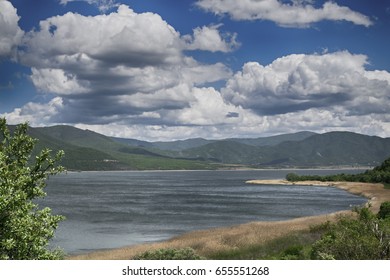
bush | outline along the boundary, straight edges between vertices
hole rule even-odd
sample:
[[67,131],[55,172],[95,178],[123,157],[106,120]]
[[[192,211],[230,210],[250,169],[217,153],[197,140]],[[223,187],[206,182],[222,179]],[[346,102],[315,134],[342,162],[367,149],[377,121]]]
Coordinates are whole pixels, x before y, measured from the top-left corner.
[[380,209],[378,213],[378,217],[379,219],[383,219],[390,218],[390,201],[389,201],[382,203],[380,207]]
[[0,120],[0,259],[58,259],[63,255],[58,251],[52,251],[47,248],[48,242],[53,236],[58,224],[64,217],[52,215],[49,208],[40,209],[34,202],[36,198],[42,198],[46,196],[44,189],[47,177],[62,171],[62,167],[56,167],[56,163],[63,156],[61,151],[52,159],[49,150],[43,150],[33,159],[30,158],[36,141],[27,135],[27,123],[17,127],[12,136],[4,118]]
[[134,257],[133,260],[199,260],[203,259],[201,256],[197,255],[195,251],[191,248],[186,248],[182,249],[162,249],[151,251],[147,251]]
[[282,254],[281,259],[284,260],[302,260],[307,258],[305,254],[304,247],[303,245],[293,245],[286,249]]
[[352,260],[369,260],[390,259],[390,219],[380,219],[367,208],[363,208],[354,210],[358,213],[358,218],[344,217],[340,218],[337,223],[328,225],[329,228],[319,241],[314,243],[312,247],[312,259],[329,259]]
[[302,177],[295,173],[288,173],[286,176],[286,180],[291,182],[295,182],[300,180],[301,178]]

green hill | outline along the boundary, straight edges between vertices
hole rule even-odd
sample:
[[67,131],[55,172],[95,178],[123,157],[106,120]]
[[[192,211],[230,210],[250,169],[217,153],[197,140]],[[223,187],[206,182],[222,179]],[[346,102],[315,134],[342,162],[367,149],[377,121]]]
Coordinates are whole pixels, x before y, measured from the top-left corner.
[[390,155],[390,139],[363,135],[349,132],[332,132],[323,134],[315,134],[302,140],[290,141],[285,141],[275,145],[261,146],[253,146],[229,140],[223,141],[219,141],[199,147],[185,150],[180,152],[180,155],[190,158],[199,158],[206,160],[228,164],[243,164],[255,167],[273,166],[276,167],[304,167],[337,166],[343,165],[356,166],[368,165],[373,166],[378,164]]
[[301,131],[303,132],[299,132],[290,134],[284,134],[267,137],[253,138],[255,139],[247,138],[242,139],[238,138],[236,138],[226,139],[228,140],[237,142],[243,144],[255,146],[275,146],[284,142],[291,141],[301,141],[311,136],[316,135],[316,133],[305,131]]
[[319,166],[323,165],[327,166],[342,165],[364,165],[375,166],[390,156],[390,139],[373,136],[369,136],[348,132],[331,132],[312,136],[302,141],[294,142],[285,142],[275,147],[278,153],[285,155],[288,160],[285,164],[308,166]]
[[68,126],[53,126],[55,127],[29,128],[29,134],[33,137],[39,139],[36,149],[37,151],[47,147],[54,151],[64,150],[65,156],[61,164],[69,170],[130,170],[161,169],[165,170],[174,169],[214,169],[217,167],[208,163],[181,159],[172,158],[155,153],[139,147],[130,147],[127,145],[119,143],[109,137],[87,130],[83,130]]
[[251,139],[204,140],[200,138],[168,142],[149,142],[132,139],[111,138],[89,130],[84,130],[69,126],[52,126],[54,127],[30,128],[29,133],[35,138],[39,139],[37,150],[47,147],[54,151],[62,149],[66,152],[62,164],[69,170],[133,170],[212,169],[236,166],[243,166],[255,168],[264,167],[299,167],[344,166],[375,166],[390,156],[390,138],[383,138],[358,134],[349,132],[333,132],[321,134],[306,132]]

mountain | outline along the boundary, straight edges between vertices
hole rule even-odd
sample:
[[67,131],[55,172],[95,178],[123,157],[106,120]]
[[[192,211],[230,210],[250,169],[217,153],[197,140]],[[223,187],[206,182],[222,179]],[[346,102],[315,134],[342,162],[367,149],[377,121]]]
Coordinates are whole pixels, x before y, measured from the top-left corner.
[[369,136],[348,132],[329,132],[331,133],[317,134],[313,135],[298,141],[286,141],[275,145],[252,147],[248,145],[231,141],[226,141],[209,144],[201,147],[185,150],[181,152],[183,156],[194,158],[198,157],[221,163],[236,163],[248,165],[255,167],[265,167],[269,166],[280,167],[310,167],[347,165],[351,166],[376,165],[390,156],[390,138],[382,138],[373,136]]
[[29,134],[33,137],[39,140],[36,147],[37,151],[47,147],[53,151],[64,150],[65,154],[61,164],[69,170],[120,170],[171,169],[215,169],[216,166],[208,163],[188,160],[186,159],[177,159],[155,153],[140,147],[134,147],[124,144],[119,143],[108,137],[89,130],[83,130],[70,126],[52,126],[54,127],[29,128]]
[[39,139],[37,150],[47,147],[54,151],[62,149],[66,152],[62,164],[69,170],[133,170],[210,169],[240,167],[262,168],[267,167],[310,167],[333,166],[375,166],[390,156],[390,139],[347,132],[332,132],[321,134],[305,132],[250,139],[233,138],[221,140],[208,140],[200,138],[168,142],[150,142],[133,139],[111,138],[98,133],[69,126],[52,126],[54,127],[30,128],[29,132],[32,137]]
[[369,165],[376,166],[390,156],[390,138],[383,138],[358,134],[350,132],[330,132],[319,135],[315,135],[302,141],[281,143],[277,148],[279,152],[288,155],[289,161],[292,165],[297,164],[305,166],[332,165]]
[[134,139],[129,139],[113,137],[112,138],[114,141],[132,146],[136,146],[140,147],[153,149],[153,148],[165,151],[182,151],[188,149],[197,148],[206,145],[215,143],[219,143],[222,141],[229,141],[254,146],[273,146],[281,143],[287,141],[297,141],[302,140],[316,134],[316,133],[305,131],[296,133],[289,134],[285,134],[267,137],[253,138],[232,138],[221,140],[208,140],[201,138],[194,138],[185,140],[181,140],[166,142],[159,141],[157,142],[150,142],[142,141]]
[[249,138],[239,139],[241,138],[236,138],[226,139],[228,140],[237,142],[248,145],[257,146],[274,146],[287,141],[300,141],[305,139],[311,136],[316,135],[316,133],[307,131],[301,131],[303,132],[299,132],[290,134],[285,134],[267,137],[255,138],[253,139]]
[[196,147],[199,147],[211,143],[215,142],[215,140],[208,140],[201,138],[196,138],[184,140],[180,140],[167,142],[160,141],[156,142],[150,142],[133,139],[126,139],[122,138],[112,137],[113,140],[120,143],[125,144],[132,146],[136,146],[146,148],[153,148],[166,151],[179,151]]

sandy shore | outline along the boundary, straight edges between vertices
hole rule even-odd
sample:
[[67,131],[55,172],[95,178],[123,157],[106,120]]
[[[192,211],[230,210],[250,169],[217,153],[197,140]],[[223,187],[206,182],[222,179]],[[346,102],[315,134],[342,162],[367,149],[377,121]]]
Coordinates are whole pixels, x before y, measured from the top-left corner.
[[[235,226],[196,231],[181,235],[164,242],[150,243],[109,250],[97,251],[84,255],[70,256],[69,259],[110,260],[123,260],[130,259],[137,254],[149,250],[165,248],[174,248],[193,247],[200,255],[221,250],[227,250],[247,246],[261,244],[281,236],[308,229],[312,226],[328,221],[334,220],[340,215],[349,215],[352,211],[341,211],[334,213],[325,215],[305,217],[285,221],[267,222],[253,222]],[[292,183],[285,180],[251,180],[246,183],[259,185],[266,184],[282,185],[333,186],[342,189],[354,194],[363,196],[369,199],[373,211],[378,212],[381,202],[390,201],[390,190],[386,190],[382,184],[343,182],[329,182],[309,181]]]

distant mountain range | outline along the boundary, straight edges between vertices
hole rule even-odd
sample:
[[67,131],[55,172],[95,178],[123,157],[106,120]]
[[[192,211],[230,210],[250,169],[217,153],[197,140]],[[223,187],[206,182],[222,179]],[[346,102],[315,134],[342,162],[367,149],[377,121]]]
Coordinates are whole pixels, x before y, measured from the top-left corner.
[[321,134],[310,132],[302,132],[250,139],[231,138],[222,140],[208,140],[200,138],[168,142],[147,142],[134,139],[112,138],[87,130],[83,130],[70,126],[52,126],[54,127],[30,128],[29,134],[33,137],[38,139],[37,150],[47,147],[55,151],[62,149],[66,152],[62,164],[69,170],[162,170],[238,168],[242,167],[257,168],[285,168],[300,167],[305,168],[345,166],[376,166],[390,156],[390,139],[347,132],[332,132]]

